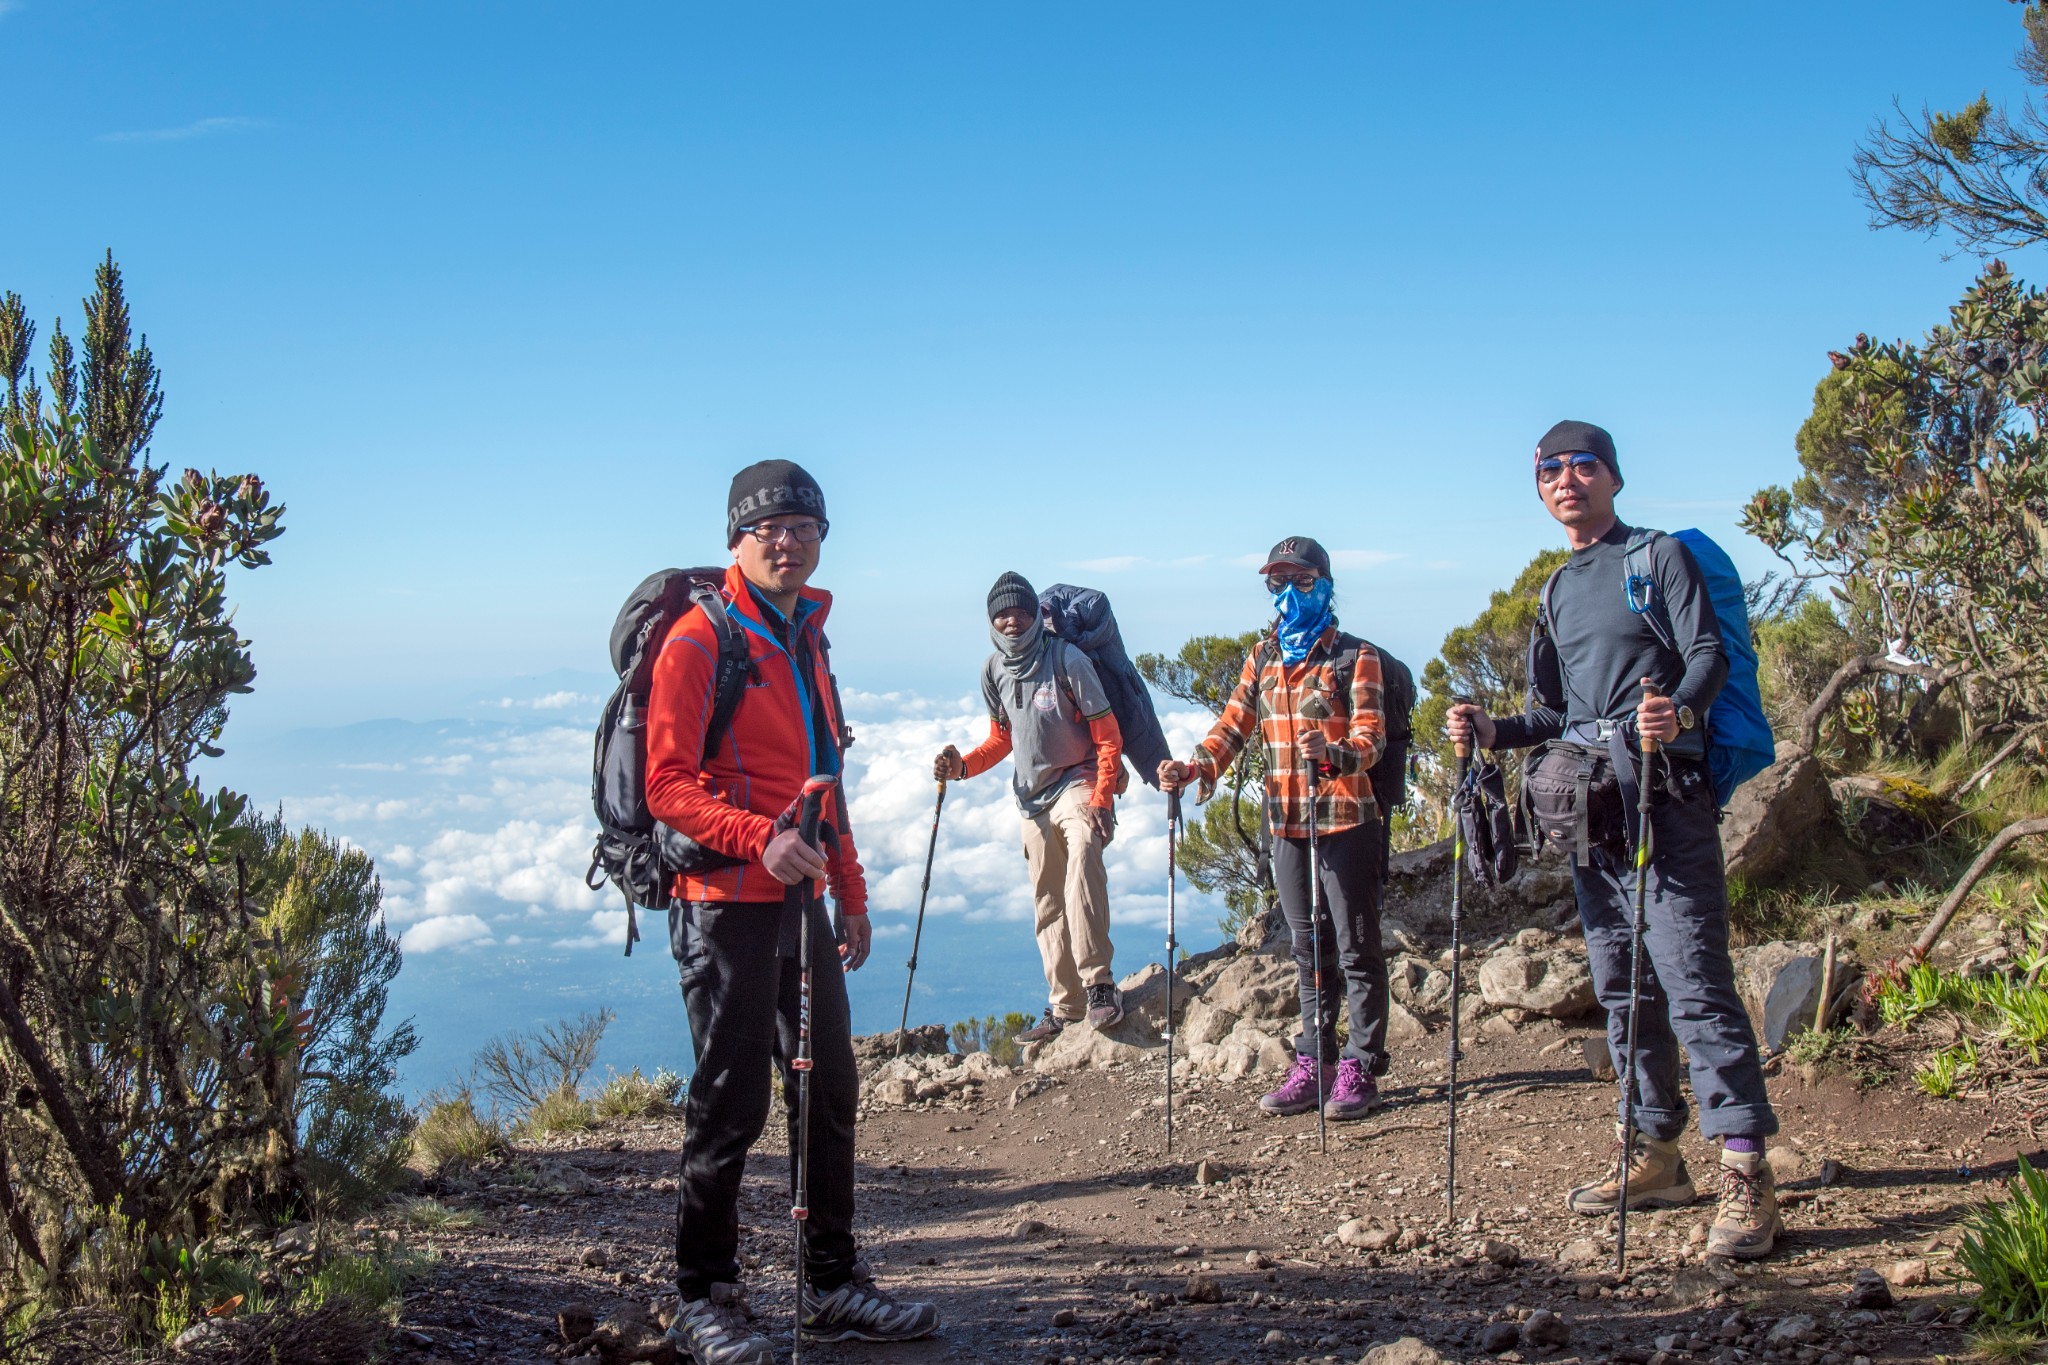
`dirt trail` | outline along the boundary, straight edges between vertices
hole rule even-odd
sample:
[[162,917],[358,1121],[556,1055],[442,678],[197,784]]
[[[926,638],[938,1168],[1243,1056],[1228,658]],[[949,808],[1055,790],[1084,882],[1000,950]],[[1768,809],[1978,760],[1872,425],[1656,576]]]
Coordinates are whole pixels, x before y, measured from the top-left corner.
[[[1711,1215],[1712,1148],[1692,1137],[1685,1151],[1704,1201],[1693,1209],[1631,1218],[1631,1280],[1612,1284],[1612,1239],[1600,1222],[1565,1214],[1561,1196],[1603,1158],[1612,1085],[1593,1081],[1570,1042],[1588,1032],[1547,1023],[1476,1033],[1461,1069],[1459,1231],[1444,1228],[1440,1037],[1397,1048],[1385,1109],[1359,1124],[1331,1125],[1328,1155],[1317,1154],[1314,1117],[1270,1121],[1253,1110],[1253,1080],[1176,1086],[1176,1159],[1163,1156],[1158,1063],[1073,1074],[1011,1106],[1008,1083],[971,1105],[869,1113],[860,1126],[860,1202],[865,1249],[887,1286],[939,1303],[943,1335],[911,1346],[810,1346],[809,1361],[1356,1361],[1372,1343],[1416,1336],[1450,1360],[1650,1361],[1783,1360],[1825,1365],[1926,1359],[1965,1348],[1948,1265],[1957,1214],[2009,1177],[2015,1152],[2038,1150],[2014,1099],[1938,1104],[1899,1081],[1862,1093],[1846,1078],[1775,1074],[1789,1234],[1776,1257],[1755,1267],[1704,1262],[1693,1239]],[[443,1202],[483,1214],[478,1228],[408,1235],[439,1253],[437,1271],[406,1300],[397,1360],[524,1362],[565,1358],[554,1314],[579,1301],[602,1317],[628,1299],[669,1307],[678,1121],[616,1122],[521,1154],[533,1177],[442,1194]],[[751,1160],[741,1207],[750,1292],[767,1331],[787,1350],[790,1250],[782,1141],[771,1131]],[[1844,1305],[1856,1271],[1927,1260],[1932,1281],[1890,1289],[1895,1307],[1860,1311]],[[1514,1331],[1491,1326],[1541,1308],[1563,1316],[1569,1345],[1492,1354]],[[1335,1234],[1348,1219],[1380,1220],[1382,1251],[1343,1244]],[[1482,1254],[1488,1240],[1516,1249],[1520,1262],[1502,1267]]]

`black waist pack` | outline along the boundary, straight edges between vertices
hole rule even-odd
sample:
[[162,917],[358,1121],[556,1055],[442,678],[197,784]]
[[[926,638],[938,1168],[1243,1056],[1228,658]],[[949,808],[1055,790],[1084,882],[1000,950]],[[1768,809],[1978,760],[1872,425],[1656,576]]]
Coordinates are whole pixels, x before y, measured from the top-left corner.
[[1586,865],[1594,848],[1621,850],[1627,842],[1626,815],[1618,778],[1608,752],[1554,740],[1539,747],[1528,760],[1522,785],[1522,802],[1540,847],[1566,853],[1576,864]]

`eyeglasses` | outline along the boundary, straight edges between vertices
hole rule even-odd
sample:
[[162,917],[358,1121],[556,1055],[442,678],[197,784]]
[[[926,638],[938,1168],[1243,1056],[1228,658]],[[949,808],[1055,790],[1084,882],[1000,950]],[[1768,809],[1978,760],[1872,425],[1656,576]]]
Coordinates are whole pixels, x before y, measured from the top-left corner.
[[1273,573],[1266,576],[1266,584],[1270,592],[1279,593],[1291,586],[1303,592],[1312,591],[1319,576],[1312,571],[1304,570],[1294,573]]
[[738,527],[740,532],[752,535],[757,542],[767,546],[773,546],[784,543],[815,544],[825,537],[829,523],[818,520],[805,520],[796,522],[778,524],[758,523]]
[[1536,477],[1540,483],[1554,483],[1568,467],[1575,476],[1582,476],[1603,463],[1598,456],[1583,451],[1560,457],[1546,457],[1535,464]]

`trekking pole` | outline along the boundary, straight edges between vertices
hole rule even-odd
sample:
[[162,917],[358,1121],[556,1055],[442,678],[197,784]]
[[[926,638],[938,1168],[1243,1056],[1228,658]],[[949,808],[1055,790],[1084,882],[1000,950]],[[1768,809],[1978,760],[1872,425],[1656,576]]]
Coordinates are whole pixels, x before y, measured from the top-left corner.
[[[1637,1081],[1637,1030],[1646,910],[1647,870],[1652,836],[1651,815],[1651,766],[1658,743],[1646,734],[1640,737],[1641,769],[1637,808],[1638,822],[1635,863],[1635,899],[1631,929],[1630,1002],[1627,1025],[1623,1079],[1623,1122],[1616,1263],[1616,1279],[1625,1276],[1629,1185],[1629,1170],[1632,1165]],[[1651,678],[1642,679],[1645,700],[1660,694]]]
[[1166,1008],[1163,1032],[1166,1050],[1165,1095],[1165,1145],[1167,1153],[1171,1155],[1173,1143],[1173,977],[1177,946],[1175,933],[1176,919],[1176,845],[1181,819],[1180,791],[1177,786],[1167,793],[1168,811],[1167,829],[1169,874],[1168,893],[1168,918],[1166,948]]
[[[807,882],[799,896],[799,995],[797,1056],[789,1064],[797,1080],[797,1145],[792,1153],[793,1203],[791,1211],[795,1235],[795,1320],[792,1341],[792,1365],[801,1360],[806,1270],[805,1266],[809,1171],[808,1152],[812,1061],[811,1038],[811,920],[815,894]],[[824,798],[837,784],[836,776],[815,775],[807,779],[802,790],[798,829],[805,843],[816,848]]]
[[1460,1058],[1459,1007],[1462,889],[1462,864],[1465,854],[1465,837],[1461,803],[1467,799],[1465,788],[1469,775],[1472,744],[1467,740],[1455,744],[1457,782],[1452,801],[1454,840],[1450,909],[1450,1016],[1447,1061],[1447,1163],[1446,1208],[1447,1224],[1456,1231],[1455,1206],[1457,1159],[1457,1069]]
[[897,1054],[901,1056],[907,1044],[907,1017],[918,956],[922,928],[935,857],[936,841],[946,790],[946,780],[942,778],[937,781],[937,793],[917,916],[911,953],[907,965],[908,969],[902,1017],[899,1027]]
[[1311,897],[1311,927],[1314,964],[1312,979],[1315,998],[1314,1041],[1314,1076],[1318,1125],[1318,1154],[1327,1154],[1323,1083],[1324,1062],[1321,1055],[1324,1029],[1324,1000],[1320,946],[1321,899],[1317,833],[1317,810],[1319,797],[1320,763],[1311,760],[1308,771],[1309,800],[1308,868]]

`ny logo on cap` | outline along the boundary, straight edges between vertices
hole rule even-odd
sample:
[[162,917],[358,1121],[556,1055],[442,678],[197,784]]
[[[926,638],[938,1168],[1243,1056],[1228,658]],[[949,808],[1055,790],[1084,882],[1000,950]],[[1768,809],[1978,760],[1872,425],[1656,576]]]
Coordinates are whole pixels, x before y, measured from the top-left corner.
[[1290,555],[1298,553],[1300,549],[1299,542],[1291,538],[1282,542],[1279,548],[1279,552],[1284,555]]

